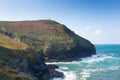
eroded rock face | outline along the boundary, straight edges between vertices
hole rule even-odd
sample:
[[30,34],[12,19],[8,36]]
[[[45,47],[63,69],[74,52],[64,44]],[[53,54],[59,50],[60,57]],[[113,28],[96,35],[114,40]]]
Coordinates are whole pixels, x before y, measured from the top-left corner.
[[17,70],[18,72],[22,72],[28,75],[34,80],[49,80],[55,77],[63,78],[64,76],[62,72],[59,72],[54,69],[58,69],[59,67],[55,65],[47,65],[44,63],[44,59],[41,57],[40,57],[37,59],[33,62],[32,62],[28,60],[21,61],[20,59],[13,59],[11,62],[12,65],[11,66],[12,68]]
[[[90,56],[97,53],[96,52],[94,45],[89,41],[79,36],[65,26],[55,21],[49,20],[40,20],[36,21],[22,21],[6,22],[4,21],[0,22],[0,33],[4,34],[5,35],[0,37],[6,39],[2,40],[0,48],[0,66],[8,65],[10,68],[16,69],[18,72],[22,72],[26,74],[31,76],[33,79],[34,80],[50,80],[50,78],[57,77],[63,77],[63,74],[59,72],[58,72],[54,69],[58,67],[54,65],[46,65],[44,59],[45,58],[46,61],[70,61],[78,59],[76,58],[81,58]],[[6,44],[12,43],[12,45],[7,46],[3,45],[3,43],[7,43],[4,41],[8,41],[8,43]],[[17,43],[17,46],[13,48],[13,44],[15,46]],[[41,55],[40,57],[41,54],[44,55],[44,58]],[[20,50],[20,47],[24,47],[22,48]],[[7,37],[5,37],[6,34]],[[6,68],[5,66],[5,68],[4,71]],[[15,78],[18,79],[20,78]],[[19,39],[19,43],[18,41]],[[23,44],[24,42],[24,46]]]
[[7,35],[12,38],[17,39],[22,42],[28,44],[29,47],[37,52],[41,53],[39,54],[44,54],[46,61],[59,61],[63,60],[66,61],[70,61],[77,58],[82,57],[86,57],[90,56],[94,54],[96,54],[95,48],[93,44],[89,41],[79,36],[69,29],[64,25],[52,20],[39,20],[37,21],[22,21],[4,22],[0,22],[0,33]]
[[56,65],[47,65],[48,69],[49,67],[50,74],[50,78],[54,78],[55,77],[60,78],[64,78],[64,74],[61,72],[57,72],[59,71],[55,70],[60,68]]
[[[50,75],[49,69],[45,63],[42,57],[40,57],[38,58],[33,62],[30,61],[26,59],[27,60],[22,61],[19,59],[12,59],[11,63],[11,67],[15,69],[19,72],[23,72],[30,75],[35,77],[39,79],[37,80],[50,80],[49,74]],[[45,77],[46,76],[48,77]]]

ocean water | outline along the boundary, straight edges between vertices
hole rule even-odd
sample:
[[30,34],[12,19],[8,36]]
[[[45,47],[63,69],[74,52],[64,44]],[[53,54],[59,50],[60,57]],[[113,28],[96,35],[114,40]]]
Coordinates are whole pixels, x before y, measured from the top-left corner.
[[61,68],[59,69],[55,69],[58,71],[63,72],[65,76],[64,79],[59,78],[55,78],[51,80],[120,80],[120,44],[110,44],[108,45],[95,45],[97,51],[97,55],[93,55],[92,57],[83,58],[82,61],[65,62],[55,62],[50,64],[55,64],[59,66]]

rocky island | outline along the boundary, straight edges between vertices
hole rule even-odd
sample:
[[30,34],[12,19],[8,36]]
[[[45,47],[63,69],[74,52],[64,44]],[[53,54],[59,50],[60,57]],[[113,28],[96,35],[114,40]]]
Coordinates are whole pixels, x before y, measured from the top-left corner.
[[[0,80],[50,80],[50,78],[57,77],[62,77],[63,75],[64,74],[55,71],[55,67],[56,68],[58,67],[54,65],[46,65],[45,62],[66,61],[70,61],[75,60],[78,58],[89,57],[92,55],[96,54],[96,51],[94,45],[89,41],[79,36],[69,29],[64,25],[52,20],[38,20],[34,21],[0,21]],[[56,73],[58,74],[60,75],[56,75]]]

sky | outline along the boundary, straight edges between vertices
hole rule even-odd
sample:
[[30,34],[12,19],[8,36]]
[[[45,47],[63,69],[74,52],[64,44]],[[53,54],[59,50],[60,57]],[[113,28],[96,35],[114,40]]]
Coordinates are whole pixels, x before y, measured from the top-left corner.
[[120,0],[0,0],[0,21],[15,21],[30,20],[34,20],[49,19],[54,20],[62,24],[66,25],[66,26],[77,34],[91,41],[92,43],[97,44],[120,44]]

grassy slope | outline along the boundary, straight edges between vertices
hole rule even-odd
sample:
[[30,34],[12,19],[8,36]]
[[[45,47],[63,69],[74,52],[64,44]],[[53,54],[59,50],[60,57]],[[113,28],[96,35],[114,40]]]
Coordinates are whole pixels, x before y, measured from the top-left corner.
[[18,72],[14,69],[12,69],[8,66],[0,66],[0,80],[33,80],[29,78],[30,77],[26,75]]
[[[45,53],[50,52],[48,51],[52,51],[52,48],[58,47],[56,45],[60,45],[59,47],[54,50],[59,51],[60,51],[64,49],[65,50],[72,48],[74,46],[73,42],[74,43],[72,38],[67,35],[64,29],[63,25],[60,24],[54,21],[46,20],[41,20],[39,21],[29,21],[13,22],[1,22],[0,25],[0,30],[5,32],[12,33],[12,37],[13,36],[20,39],[23,42],[27,44],[33,49],[39,52],[39,51]],[[63,47],[63,48],[61,47],[62,45]],[[55,45],[53,45],[54,43]]]
[[48,48],[49,45],[53,45],[51,44],[56,42],[59,43],[55,45],[57,45],[62,43],[63,46],[64,44],[64,49],[68,50],[66,49],[70,48],[69,49],[74,47],[75,45],[73,37],[74,38],[75,38],[80,42],[78,43],[82,46],[91,46],[89,42],[81,37],[80,36],[76,36],[76,34],[71,31],[65,26],[57,22],[50,20],[40,20],[36,21],[20,21],[16,22],[18,21],[10,22],[0,22],[0,30],[7,32],[12,33],[13,36],[19,38],[20,38],[21,41],[27,44],[32,48],[37,50],[38,51],[43,50],[43,52],[47,52],[48,51],[44,51]]
[[15,50],[19,49],[20,50],[26,50],[28,47],[26,44],[16,41],[2,34],[0,34],[0,46],[11,49]]
[[[54,21],[48,20],[42,20],[38,21],[30,21],[12,22],[0,22],[0,33],[4,33],[0,35],[0,61],[5,61],[5,64],[7,65],[1,66],[0,64],[0,80],[14,80],[18,77],[19,78],[21,78],[21,80],[30,80],[28,77],[23,74],[19,73],[13,69],[11,69],[9,61],[14,58],[19,58],[23,60],[27,59],[31,60],[35,60],[34,59],[37,54],[34,54],[30,53],[31,51],[28,52],[28,49],[29,47],[37,51],[37,52],[41,52],[46,54],[47,53],[65,53],[65,52],[70,50],[74,48],[76,45],[80,45],[84,47],[91,47],[91,46],[90,42],[78,36],[73,32],[69,30],[66,26],[60,24]],[[21,42],[17,41],[14,40],[10,38],[8,37],[10,37],[18,39],[21,41]],[[24,42],[24,43],[21,43],[22,42]],[[6,36],[4,35],[8,35]]]
[[[6,36],[2,34],[0,34],[0,61],[4,61],[5,63],[4,64],[6,65],[1,65],[0,63],[0,80],[16,80],[18,78],[20,80],[30,80],[32,79],[28,78],[29,77],[25,75],[16,71],[15,69],[11,69],[8,65],[10,65],[9,61],[13,58],[21,57],[20,58],[22,59],[27,58],[27,55],[29,58],[30,54],[28,56],[26,51],[26,54],[24,50],[28,48],[28,46],[26,44],[18,42],[14,40],[13,40]],[[23,54],[24,51],[25,54]]]
[[[87,53],[87,52],[89,48],[90,55],[95,53],[95,52],[94,48],[91,52],[92,47],[93,48],[95,47],[87,40],[77,35],[66,27],[66,26],[55,21],[49,20],[39,20],[37,21],[14,21],[8,22],[6,21],[0,22],[0,33],[2,33],[8,36],[19,39],[21,42],[26,43],[29,47],[37,52],[45,54],[45,56],[49,56],[49,53],[52,58],[51,54],[57,54],[58,56],[65,53],[69,53],[71,52],[77,54],[84,53],[82,54]],[[54,57],[56,57],[55,55]],[[62,55],[61,57],[63,57]]]
[[16,57],[18,57],[22,59],[26,59],[27,57],[32,58],[33,58],[33,57],[32,53],[30,53],[26,50],[29,49],[28,45],[25,44],[21,42],[16,41],[3,34],[0,34],[0,59],[4,59],[8,61],[10,61],[8,60]]

